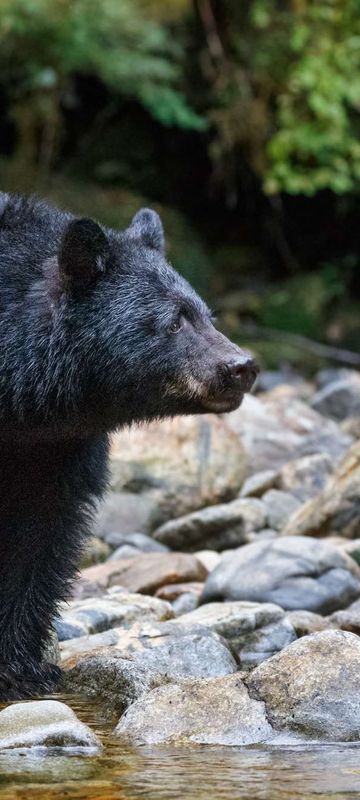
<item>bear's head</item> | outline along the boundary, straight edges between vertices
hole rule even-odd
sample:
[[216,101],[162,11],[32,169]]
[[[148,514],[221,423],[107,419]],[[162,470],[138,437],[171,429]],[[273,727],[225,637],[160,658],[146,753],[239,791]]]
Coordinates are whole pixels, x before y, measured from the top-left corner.
[[257,367],[251,355],[230,341],[214,327],[209,309],[189,284],[166,262],[162,222],[155,211],[143,208],[135,216],[127,230],[120,232],[106,229],[89,219],[75,219],[69,223],[63,236],[58,257],[58,297],[54,305],[62,310],[62,318],[77,340],[77,349],[84,374],[78,378],[88,402],[92,402],[107,419],[110,427],[128,422],[187,413],[226,412],[238,407],[245,393],[251,389],[257,374]]

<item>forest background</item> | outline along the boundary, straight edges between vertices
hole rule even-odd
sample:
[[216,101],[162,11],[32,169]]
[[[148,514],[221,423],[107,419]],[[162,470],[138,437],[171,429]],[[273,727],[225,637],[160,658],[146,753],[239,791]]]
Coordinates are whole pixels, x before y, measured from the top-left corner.
[[[167,231],[169,259],[207,298],[219,317],[219,324],[237,340],[254,347],[264,365],[310,372],[324,363],[360,364],[360,65],[360,0],[0,0],[0,186],[2,190],[36,192],[79,214],[88,214],[113,227],[124,227],[140,205],[151,205],[161,213]],[[331,349],[318,348],[315,341]]]

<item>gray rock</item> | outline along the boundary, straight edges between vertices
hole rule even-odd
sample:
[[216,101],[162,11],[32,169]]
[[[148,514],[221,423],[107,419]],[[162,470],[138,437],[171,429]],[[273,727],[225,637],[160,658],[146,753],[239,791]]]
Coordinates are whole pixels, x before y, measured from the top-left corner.
[[292,514],[299,508],[300,502],[289,493],[275,489],[271,489],[263,496],[262,500],[266,509],[267,519],[270,528],[280,531],[284,528]]
[[125,491],[112,491],[107,493],[99,508],[95,524],[95,534],[109,543],[108,538],[108,532],[118,531],[122,534],[130,534],[135,530],[146,531],[151,528],[151,521],[154,514],[156,514],[156,498],[145,494],[137,494]]
[[343,610],[335,612],[327,618],[328,622],[341,629],[360,635],[360,600],[357,600],[347,608]]
[[66,610],[55,624],[58,635],[60,641],[104,631],[110,628],[122,626],[128,628],[135,622],[156,622],[171,619],[174,615],[170,604],[162,600],[156,598],[133,593],[105,593],[102,598],[90,599],[69,602]]
[[356,741],[360,739],[360,639],[353,634],[335,630],[317,633],[300,639],[269,660],[264,662],[255,669],[246,680],[251,697],[264,701],[266,705],[267,717],[272,726],[278,730],[286,729],[310,738],[331,741]]
[[294,497],[303,502],[314,496],[324,488],[329,478],[333,472],[334,466],[333,460],[327,453],[319,453],[308,456],[304,456],[298,459],[294,460],[283,466],[278,476],[278,488],[291,493]]
[[326,484],[325,488],[313,498],[300,507],[291,517],[284,531],[286,535],[317,535],[322,536],[336,534],[350,538],[360,537],[360,442],[356,442],[347,452],[336,467],[335,471]]
[[150,536],[140,532],[122,533],[114,531],[109,532],[104,534],[104,539],[112,548],[116,548],[111,557],[115,559],[116,557],[115,553],[126,547],[134,548],[133,553],[137,554],[140,552],[168,552],[169,548],[162,544],[156,541]]
[[337,547],[326,542],[308,537],[283,537],[275,540],[265,540],[244,546],[224,556],[221,562],[208,577],[201,600],[204,603],[216,600],[248,600],[256,602],[273,602],[288,610],[305,609],[316,612],[327,613],[344,607],[360,596],[360,569],[352,559],[340,551]]
[[115,730],[115,734],[137,744],[153,744],[163,742],[188,742],[200,744],[227,745],[247,745],[270,741],[273,737],[273,731],[267,720],[263,703],[250,698],[246,688],[236,674],[219,679],[202,681],[192,681],[182,685],[176,684],[164,686],[152,691],[132,705],[122,717]]
[[84,654],[74,657],[64,666],[68,670],[64,677],[64,687],[70,691],[79,691],[88,695],[101,697],[107,705],[110,702],[122,709],[144,691],[149,691],[149,686],[181,678],[205,678],[223,676],[237,671],[238,666],[225,640],[203,626],[186,626],[179,624],[162,623],[158,625],[135,626],[129,631],[117,630],[118,640],[114,646],[88,655]]
[[[247,668],[251,667],[270,657],[296,639],[296,634],[293,626],[287,618],[283,609],[278,606],[268,603],[263,604],[237,601],[218,603],[209,603],[181,617],[180,622],[185,626],[198,625],[204,625],[224,638],[229,641],[233,650],[237,653],[242,667]],[[177,619],[173,624],[177,624]]]
[[249,476],[244,483],[239,497],[260,497],[268,490],[277,486],[278,472],[277,470],[267,469]]
[[87,725],[83,724],[69,707],[63,703],[52,700],[41,700],[14,704],[0,711],[0,749],[41,747],[84,748],[98,749],[101,745],[100,741]]
[[[105,519],[102,511],[102,530],[117,530],[123,532],[138,530],[148,532],[170,518],[177,517],[209,504],[219,503],[237,496],[247,472],[247,457],[240,439],[232,433],[220,416],[210,415],[180,417],[154,422],[117,433],[113,439],[111,455],[111,490],[118,495],[117,503],[118,515],[113,513],[111,517],[111,527],[109,516]],[[121,507],[121,497],[125,498],[126,515]],[[140,508],[143,512],[141,521]]]
[[351,416],[356,416],[360,414],[360,374],[354,371],[350,376],[336,380],[326,385],[317,392],[313,397],[311,402],[311,406],[320,413],[335,420],[341,420]]
[[226,422],[241,438],[249,457],[249,473],[257,473],[264,470],[277,470],[289,461],[301,456],[315,454],[322,452],[328,453],[335,460],[340,458],[352,442],[352,438],[341,431],[335,421],[325,418],[306,403],[289,394],[289,387],[280,387],[261,398],[250,395],[246,396],[240,409],[227,415]]
[[192,611],[197,607],[198,603],[198,594],[188,592],[184,593],[175,599],[172,603],[172,607],[176,617],[179,617]]
[[211,506],[192,513],[166,523],[156,530],[153,535],[156,540],[169,545],[172,549],[189,551],[193,552],[199,549],[209,549],[220,550],[237,546],[245,542],[250,532],[263,528],[266,522],[266,518],[262,502],[255,498],[243,498],[224,504]]

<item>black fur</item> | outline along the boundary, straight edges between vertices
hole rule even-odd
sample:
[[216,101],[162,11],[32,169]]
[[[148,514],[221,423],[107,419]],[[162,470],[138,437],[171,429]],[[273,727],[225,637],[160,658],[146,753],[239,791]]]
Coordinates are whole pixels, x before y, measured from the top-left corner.
[[208,309],[189,285],[165,262],[162,224],[155,211],[141,210],[125,233],[107,230],[91,220],[78,220],[39,201],[0,194],[0,599],[0,699],[13,699],[52,690],[59,677],[57,668],[43,663],[44,647],[58,603],[66,597],[95,505],[106,488],[109,431],[133,422],[184,413],[225,410],[236,407],[255,376],[231,377],[226,364],[245,355],[213,328]]

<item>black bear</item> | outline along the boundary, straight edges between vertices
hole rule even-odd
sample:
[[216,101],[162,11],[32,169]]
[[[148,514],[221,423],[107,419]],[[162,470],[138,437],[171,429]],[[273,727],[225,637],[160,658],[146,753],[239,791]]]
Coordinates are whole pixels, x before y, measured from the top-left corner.
[[55,687],[59,677],[59,668],[44,662],[43,653],[57,606],[66,597],[95,506],[107,486],[108,434],[121,425],[175,415],[228,411],[237,407],[254,382],[257,369],[250,355],[237,347],[214,328],[208,308],[189,285],[165,260],[163,228],[159,217],[153,210],[141,209],[125,232],[109,230],[90,219],[78,219],[41,201],[0,193],[0,652],[0,699],[13,699],[44,693]]

